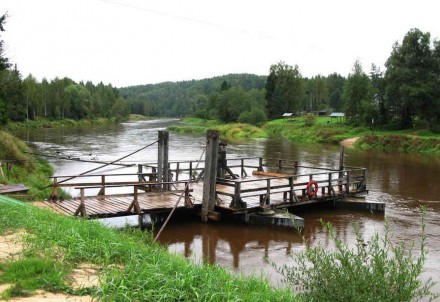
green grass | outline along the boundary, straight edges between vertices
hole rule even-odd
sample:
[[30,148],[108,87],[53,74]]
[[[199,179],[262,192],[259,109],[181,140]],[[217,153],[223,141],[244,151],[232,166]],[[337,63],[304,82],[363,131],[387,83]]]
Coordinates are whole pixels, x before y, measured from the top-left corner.
[[428,153],[433,154],[440,155],[440,138],[433,137],[417,136],[410,135],[392,134],[386,135],[366,135],[359,140],[356,144],[356,146],[362,149],[379,149],[388,151],[411,152]]
[[434,300],[440,296],[431,290],[435,284],[431,281],[422,282],[420,278],[427,255],[426,246],[427,248],[425,226],[422,213],[422,229],[420,237],[420,253],[414,254],[414,242],[404,242],[394,245],[389,225],[385,224],[384,229],[384,235],[374,234],[369,238],[364,238],[358,225],[354,225],[356,236],[356,247],[351,247],[341,240],[330,223],[324,224],[328,237],[334,245],[336,249],[326,249],[320,244],[314,247],[307,245],[305,251],[292,255],[294,265],[272,265],[285,277],[285,281],[292,285],[292,287],[302,289],[304,298],[309,301],[321,302],[344,301],[417,301],[421,299]]
[[94,125],[104,125],[111,124],[123,121],[123,119],[115,118],[95,118],[78,120],[68,119],[61,119],[53,120],[45,118],[38,118],[40,119],[26,121],[22,122],[10,122],[5,126],[1,127],[5,130],[16,130],[26,128],[46,128],[69,127],[82,127]]
[[415,128],[402,130],[375,129],[374,134],[369,128],[357,126],[352,126],[343,122],[339,122],[328,117],[317,117],[313,118],[307,117],[297,117],[290,119],[278,119],[270,121],[261,127],[257,127],[246,124],[235,123],[223,124],[216,120],[205,120],[197,118],[187,118],[182,121],[187,125],[168,127],[168,130],[184,133],[204,134],[208,129],[219,130],[222,137],[228,139],[238,139],[265,138],[271,136],[280,136],[292,141],[299,143],[313,144],[320,143],[338,144],[345,139],[355,137],[362,137],[355,146],[365,149],[377,149],[390,150],[404,152],[421,152],[433,154],[440,154],[440,134],[434,133],[426,129],[424,124],[417,124]]
[[[47,199],[52,192],[50,188],[42,189],[51,183],[49,179],[53,172],[52,168],[47,161],[35,157],[27,153],[31,151],[24,142],[4,131],[0,131],[0,162],[3,162],[1,167],[3,174],[0,171],[0,183],[7,184],[15,184],[22,183],[30,189],[28,193],[29,195],[33,195],[35,200]],[[67,197],[66,193],[59,189],[60,196]],[[9,166],[7,163],[9,160]]]
[[182,120],[186,125],[172,126],[166,128],[170,131],[187,134],[201,134],[206,133],[207,130],[218,130],[222,138],[229,139],[237,139],[260,138],[265,138],[268,136],[267,133],[260,128],[248,124],[238,123],[234,123],[224,124],[217,120],[206,120],[198,118],[186,118]]
[[12,297],[23,296],[30,296],[37,289],[42,289],[54,292],[66,290],[65,280],[67,275],[67,272],[62,263],[50,259],[35,257],[31,256],[31,257],[21,259],[5,263],[0,263],[0,271],[3,272],[0,276],[0,283],[9,283],[14,285],[2,294],[3,299],[8,299]]
[[313,126],[305,126],[305,118],[301,117],[297,117],[293,119],[279,119],[268,122],[263,128],[269,135],[276,136],[280,136],[293,141],[301,143],[338,143],[342,140],[348,138],[362,135],[368,131],[367,129],[360,127],[350,127],[345,124],[334,121],[327,117],[317,117]]
[[246,277],[233,276],[224,269],[217,266],[200,264],[196,265],[177,255],[170,254],[162,247],[152,242],[152,236],[135,229],[120,231],[107,228],[96,222],[61,216],[39,209],[18,204],[7,203],[0,201],[0,232],[21,229],[25,229],[30,235],[26,241],[31,254],[49,254],[52,258],[59,259],[62,254],[63,263],[67,266],[84,262],[96,264],[103,268],[100,287],[91,289],[92,296],[105,300],[130,301],[299,301],[288,289],[273,289],[268,282],[255,277]]

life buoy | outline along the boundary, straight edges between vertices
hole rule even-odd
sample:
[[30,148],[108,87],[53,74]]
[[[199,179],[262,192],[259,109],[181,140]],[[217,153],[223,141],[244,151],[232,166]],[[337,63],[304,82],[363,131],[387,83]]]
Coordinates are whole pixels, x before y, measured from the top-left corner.
[[313,181],[308,182],[306,189],[307,195],[309,197],[313,197],[317,195],[318,189],[318,185],[316,181],[315,180],[311,180]]

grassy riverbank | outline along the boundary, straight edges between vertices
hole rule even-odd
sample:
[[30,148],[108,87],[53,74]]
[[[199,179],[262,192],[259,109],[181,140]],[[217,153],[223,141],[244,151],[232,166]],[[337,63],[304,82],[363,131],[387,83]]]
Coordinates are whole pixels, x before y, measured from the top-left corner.
[[205,120],[197,118],[186,118],[182,120],[184,125],[175,126],[171,126],[167,128],[168,130],[180,133],[189,134],[194,134],[192,133],[200,134],[205,133],[209,129],[214,130],[218,130],[222,137],[229,139],[260,138],[265,138],[269,135],[262,129],[248,124],[237,123],[225,124],[217,120]]
[[[150,234],[134,229],[120,231],[107,228],[96,222],[66,217],[29,206],[0,201],[0,234],[20,231],[24,236],[25,250],[18,259],[9,259],[0,265],[0,283],[10,283],[11,286],[3,296],[31,294],[37,288],[53,291],[77,294],[89,294],[96,298],[115,301],[300,301],[288,290],[275,290],[268,283],[257,278],[233,276],[224,269],[216,266],[193,264],[177,255],[170,254],[162,247],[152,242]],[[99,284],[76,291],[69,283],[69,279],[74,269],[85,263],[98,267]],[[36,266],[50,267],[45,270],[41,269],[32,275],[22,276],[27,272],[22,272],[20,278],[14,278],[10,270],[19,270],[20,262],[27,261]],[[50,273],[50,277],[43,278],[42,273]],[[58,271],[57,278],[53,277],[53,270]]]
[[305,116],[292,119],[281,119],[273,120],[267,123],[260,128],[244,124],[223,124],[218,121],[212,120],[205,120],[194,118],[183,119],[184,125],[180,126],[174,126],[167,128],[171,131],[175,131],[181,133],[205,133],[207,129],[215,129],[220,131],[221,135],[227,138],[262,138],[272,136],[281,136],[287,139],[295,142],[308,144],[321,143],[337,144],[346,139],[358,137],[360,138],[355,144],[355,146],[363,149],[380,149],[389,151],[410,152],[420,152],[440,155],[440,134],[432,132],[420,125],[412,129],[400,130],[393,131],[384,129],[376,129],[372,130],[364,127],[360,127],[352,126],[342,122],[333,121],[328,117],[317,117],[309,121]]
[[124,120],[113,118],[101,118],[89,119],[77,120],[69,119],[51,120],[42,118],[37,120],[30,120],[27,122],[10,122],[5,126],[3,128],[10,131],[15,130],[26,128],[46,128],[69,127],[81,127],[95,125],[102,125],[111,124],[123,121]]
[[[22,183],[30,189],[28,194],[31,200],[39,200],[46,199],[50,196],[51,188],[41,189],[50,184],[49,178],[52,174],[53,170],[47,161],[35,157],[27,153],[31,151],[24,142],[4,131],[0,131],[0,160],[1,164],[0,169],[0,184],[15,184]],[[61,196],[65,196],[67,194],[60,192]]]

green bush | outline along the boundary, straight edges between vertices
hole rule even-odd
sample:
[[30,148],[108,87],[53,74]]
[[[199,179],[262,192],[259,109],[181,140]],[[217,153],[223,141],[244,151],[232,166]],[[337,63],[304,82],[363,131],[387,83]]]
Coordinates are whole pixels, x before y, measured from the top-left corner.
[[248,111],[241,113],[238,119],[238,122],[241,123],[251,124],[252,125],[259,126],[267,122],[267,117],[263,110],[262,110],[258,108],[254,108],[250,111]]
[[304,252],[292,255],[295,264],[293,266],[285,265],[278,267],[272,264],[296,290],[301,291],[306,301],[394,301],[398,302],[418,300],[422,298],[435,299],[440,295],[430,292],[435,283],[430,280],[424,283],[419,279],[426,257],[426,237],[424,220],[422,214],[422,231],[420,243],[420,252],[419,256],[414,256],[414,242],[410,243],[404,242],[400,244],[393,244],[390,228],[386,222],[383,237],[376,233],[368,240],[364,240],[358,226],[354,226],[357,243],[355,248],[351,248],[337,236],[331,224],[323,224],[331,240],[335,245],[335,250],[328,250],[320,244],[314,248],[307,244]]
[[315,115],[309,113],[305,116],[304,117],[304,126],[310,127],[316,124],[316,119]]
[[432,131],[434,133],[440,133],[440,124],[434,124],[430,126],[430,131]]

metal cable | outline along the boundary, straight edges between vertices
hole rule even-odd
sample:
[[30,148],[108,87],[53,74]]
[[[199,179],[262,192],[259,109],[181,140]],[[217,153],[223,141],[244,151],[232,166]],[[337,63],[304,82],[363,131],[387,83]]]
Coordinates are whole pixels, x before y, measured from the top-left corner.
[[168,223],[176,209],[182,198],[185,193],[189,187],[190,183],[192,183],[195,171],[197,171],[197,169],[201,160],[204,155],[206,150],[206,146],[205,146],[194,170],[193,175],[190,175],[190,178],[188,182],[185,186],[185,188],[181,194],[180,195],[178,199],[170,213],[164,223],[154,239],[153,243],[154,242],[156,242],[160,236],[162,232]]

